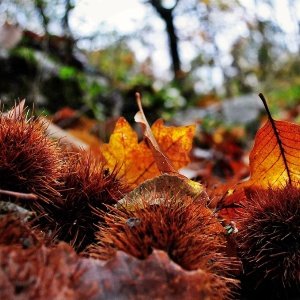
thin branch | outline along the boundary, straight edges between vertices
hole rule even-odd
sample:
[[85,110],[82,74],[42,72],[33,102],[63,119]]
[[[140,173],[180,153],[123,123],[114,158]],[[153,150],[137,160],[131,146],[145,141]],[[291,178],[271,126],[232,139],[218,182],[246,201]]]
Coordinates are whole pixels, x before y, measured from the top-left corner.
[[38,200],[38,196],[32,193],[23,193],[0,189],[0,194],[14,197],[19,199],[30,200],[34,200],[34,201]]

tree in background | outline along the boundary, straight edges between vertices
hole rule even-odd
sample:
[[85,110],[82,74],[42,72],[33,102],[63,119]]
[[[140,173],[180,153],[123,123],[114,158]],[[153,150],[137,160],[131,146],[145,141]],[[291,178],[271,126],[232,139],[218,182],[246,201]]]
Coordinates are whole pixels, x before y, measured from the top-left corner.
[[172,62],[172,66],[174,77],[174,82],[182,83],[182,79],[183,77],[181,67],[181,63],[178,46],[178,38],[174,22],[174,11],[176,7],[179,2],[179,0],[174,1],[174,4],[170,7],[164,7],[162,1],[158,0],[150,0],[149,2],[155,9],[165,23],[166,27],[166,32],[168,36],[169,44],[169,48]]
[[[154,108],[160,105],[174,109],[179,108],[186,103],[195,103],[201,95],[211,93],[228,97],[243,93],[248,93],[263,87],[265,91],[274,87],[274,81],[286,82],[286,74],[292,74],[299,77],[299,45],[296,41],[299,37],[299,19],[297,1],[289,0],[289,15],[292,22],[297,28],[293,36],[284,29],[278,18],[278,10],[272,1],[259,0],[243,4],[237,0],[179,0],[169,1],[157,0],[141,1],[150,12],[145,20],[145,25],[132,35],[122,35],[117,32],[109,32],[101,25],[89,36],[80,36],[70,24],[71,13],[79,1],[63,0],[50,1],[46,0],[2,0],[0,12],[5,20],[21,23],[23,27],[44,35],[44,50],[52,50],[53,41],[59,51],[64,53],[61,58],[64,64],[80,69],[80,64],[76,65],[70,58],[80,51],[86,57],[82,64],[89,64],[87,72],[103,76],[109,86],[100,86],[82,79],[83,75],[65,67],[60,74],[69,79],[75,76],[83,89],[88,89],[90,94],[87,101],[93,107],[94,97],[99,93],[109,95],[115,90],[119,91],[123,97],[127,97],[134,90],[146,91],[145,104],[155,102]],[[151,64],[151,49],[142,63],[136,59],[135,50],[137,44],[144,49],[162,46],[155,44],[156,40],[147,38],[151,34],[155,34],[154,26],[156,18],[163,20],[168,43],[173,81],[168,82],[165,78],[157,78],[155,74],[155,66]],[[79,49],[78,45],[83,41],[90,42],[84,44],[93,46]],[[179,92],[174,95],[174,87]],[[261,13],[263,8],[267,13]],[[159,80],[164,83],[158,85]],[[294,81],[289,78],[290,83]]]
[[[231,96],[241,93],[247,93],[256,89],[259,83],[265,83],[266,88],[271,87],[270,83],[274,80],[282,67],[297,57],[298,53],[291,44],[298,44],[299,34],[300,15],[297,15],[297,1],[288,1],[289,8],[286,12],[290,21],[298,30],[294,30],[293,35],[285,30],[280,22],[278,9],[272,1],[253,1],[252,6],[250,2],[244,5],[239,1],[218,1],[214,0],[204,1],[195,0],[173,1],[173,6],[167,8],[162,6],[170,1],[146,1],[159,12],[158,8],[169,13],[169,17],[174,25],[177,39],[172,39],[177,42],[175,49],[180,49],[179,58],[185,50],[192,48],[192,56],[189,64],[183,68],[187,71],[187,83],[193,82],[197,89],[208,92],[221,92],[214,82],[215,77],[222,77],[221,83],[224,88],[222,93],[226,96]],[[167,14],[157,14],[166,22]],[[166,25],[166,32],[169,32]],[[186,64],[181,61],[181,65]]]

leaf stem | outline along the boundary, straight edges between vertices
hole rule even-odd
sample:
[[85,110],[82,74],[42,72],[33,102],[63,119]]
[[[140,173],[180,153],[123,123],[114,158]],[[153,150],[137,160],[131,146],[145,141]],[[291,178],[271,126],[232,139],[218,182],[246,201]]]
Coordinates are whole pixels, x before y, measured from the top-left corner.
[[280,151],[287,173],[288,179],[289,184],[293,183],[292,182],[290,171],[288,166],[287,161],[285,154],[285,150],[284,150],[280,136],[275,123],[274,119],[273,119],[268,106],[267,103],[267,102],[263,94],[261,93],[258,94],[258,95],[262,101],[266,110],[270,122],[274,133],[276,137]]

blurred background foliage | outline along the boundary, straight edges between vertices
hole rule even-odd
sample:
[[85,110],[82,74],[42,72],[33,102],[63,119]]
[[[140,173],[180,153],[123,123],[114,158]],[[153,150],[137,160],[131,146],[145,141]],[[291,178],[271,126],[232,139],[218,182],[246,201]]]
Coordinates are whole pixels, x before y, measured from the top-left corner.
[[[0,64],[0,97],[3,103],[13,102],[17,99],[27,98],[27,103],[35,103],[35,107],[51,114],[65,106],[84,111],[99,120],[123,115],[132,123],[134,114],[137,110],[134,98],[135,91],[143,94],[143,104],[151,122],[161,116],[167,120],[172,120],[175,112],[191,107],[206,107],[221,100],[263,91],[271,100],[271,108],[275,114],[280,114],[282,107],[294,108],[300,103],[300,9],[298,0],[286,1],[287,6],[284,17],[289,26],[285,27],[284,20],[280,19],[279,2],[270,0],[241,1],[235,0],[154,0],[140,1],[147,11],[143,24],[130,33],[122,33],[100,24],[88,34],[80,34],[80,24],[72,21],[74,11],[82,0],[2,0],[0,4]],[[158,47],[165,48],[169,56],[169,69],[162,73],[157,71],[160,63],[152,57]],[[162,24],[164,28],[164,40],[157,37],[157,24]],[[142,50],[143,58],[138,55]],[[162,56],[161,63],[165,63]]]

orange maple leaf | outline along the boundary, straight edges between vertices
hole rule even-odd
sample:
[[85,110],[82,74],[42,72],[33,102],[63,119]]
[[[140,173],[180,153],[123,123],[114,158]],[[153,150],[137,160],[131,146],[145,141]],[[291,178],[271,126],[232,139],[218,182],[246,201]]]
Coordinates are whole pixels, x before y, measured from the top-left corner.
[[[123,117],[120,117],[117,123],[113,133],[110,138],[109,143],[101,145],[101,151],[107,162],[107,164],[110,169],[119,168],[120,175],[124,175],[130,184],[134,187],[148,179],[152,178],[161,174],[154,160],[153,155],[146,142],[144,141],[138,142],[138,138],[137,134]],[[195,132],[195,125],[182,126],[178,127],[166,127],[161,119],[159,119],[152,125],[151,129],[156,140],[160,147],[168,157],[177,170],[187,165],[190,161],[188,155],[189,151],[191,150],[193,137]]]
[[273,119],[268,108],[265,100],[262,94],[260,94],[268,115],[268,120],[264,126],[257,132],[254,145],[249,158],[250,172],[250,176],[249,180],[243,182],[238,185],[234,192],[230,191],[230,195],[226,195],[217,205],[220,210],[220,214],[227,219],[234,217],[235,211],[246,199],[245,190],[276,188],[281,188],[288,184],[299,185],[300,179],[300,126],[286,121],[278,121]]

